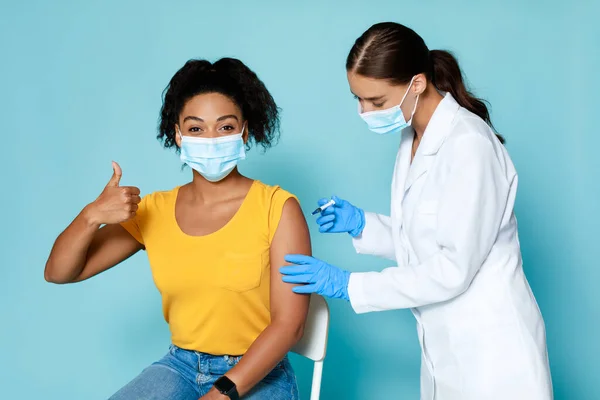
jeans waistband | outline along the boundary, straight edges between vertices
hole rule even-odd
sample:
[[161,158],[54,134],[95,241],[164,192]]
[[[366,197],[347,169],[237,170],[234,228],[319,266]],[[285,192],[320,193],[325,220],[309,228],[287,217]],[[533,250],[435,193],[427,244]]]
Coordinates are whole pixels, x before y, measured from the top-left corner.
[[[169,350],[170,355],[187,365],[201,372],[206,371],[211,371],[223,374],[230,368],[236,365],[244,355],[216,355],[190,350],[184,349],[172,344]],[[286,370],[292,368],[291,367],[287,354],[278,364],[276,368],[284,369]]]

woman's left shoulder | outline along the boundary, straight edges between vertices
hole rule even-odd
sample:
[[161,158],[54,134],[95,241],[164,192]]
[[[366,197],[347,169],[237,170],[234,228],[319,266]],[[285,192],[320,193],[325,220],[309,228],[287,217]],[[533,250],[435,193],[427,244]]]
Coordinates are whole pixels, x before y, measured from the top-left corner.
[[457,141],[473,142],[482,144],[484,141],[493,142],[496,135],[492,129],[483,119],[467,110],[461,108],[452,124],[446,140],[451,143]]
[[297,198],[295,195],[281,187],[280,185],[269,185],[257,180],[256,179],[255,184],[256,188],[259,193],[261,197],[269,203],[271,203],[274,201],[284,201],[290,198]]
[[296,196],[279,185],[269,185],[259,181],[255,181],[254,186],[261,199],[262,209],[268,216],[269,241],[272,241],[280,221],[284,219],[291,221],[296,224],[304,218],[300,204]]
[[469,113],[455,123],[444,142],[440,151],[440,154],[444,160],[440,165],[444,165],[449,167],[453,167],[459,170],[474,169],[482,170],[486,168],[497,171],[506,176],[508,181],[512,180],[516,172],[509,155],[504,146],[497,137],[494,131],[480,118],[473,114]]

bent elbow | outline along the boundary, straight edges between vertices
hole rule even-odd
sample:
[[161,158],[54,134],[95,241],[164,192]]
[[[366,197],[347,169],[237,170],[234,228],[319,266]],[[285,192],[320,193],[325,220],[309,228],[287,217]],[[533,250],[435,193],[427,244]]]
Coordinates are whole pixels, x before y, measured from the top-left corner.
[[64,279],[64,277],[57,276],[57,274],[53,273],[50,265],[48,264],[47,263],[44,272],[44,278],[46,282],[56,284],[66,284],[71,282],[70,280],[66,279]]
[[44,271],[44,278],[46,282],[51,283],[55,283],[53,278],[54,278],[51,272],[50,271],[51,267],[50,267],[49,263],[46,263]]
[[469,288],[473,280],[475,274],[471,272],[472,270],[468,268],[463,269],[459,269],[459,272],[446,281],[445,287],[448,293],[448,299],[460,296]]
[[49,272],[47,268],[44,272],[44,278],[46,282],[55,284],[59,284],[66,283],[62,281]]

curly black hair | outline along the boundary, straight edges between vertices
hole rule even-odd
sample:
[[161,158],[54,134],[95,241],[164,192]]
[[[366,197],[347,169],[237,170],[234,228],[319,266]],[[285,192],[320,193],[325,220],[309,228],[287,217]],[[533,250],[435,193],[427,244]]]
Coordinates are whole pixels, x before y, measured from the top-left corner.
[[197,95],[207,93],[218,93],[228,97],[241,109],[243,119],[247,120],[249,138],[248,145],[255,144],[262,146],[265,151],[277,142],[280,126],[279,109],[270,93],[257,75],[238,59],[230,58],[222,58],[214,63],[200,59],[189,60],[172,78],[163,92],[163,103],[160,115],[158,139],[162,142],[165,148],[177,147],[175,139],[175,126],[178,122],[180,114],[187,101]]

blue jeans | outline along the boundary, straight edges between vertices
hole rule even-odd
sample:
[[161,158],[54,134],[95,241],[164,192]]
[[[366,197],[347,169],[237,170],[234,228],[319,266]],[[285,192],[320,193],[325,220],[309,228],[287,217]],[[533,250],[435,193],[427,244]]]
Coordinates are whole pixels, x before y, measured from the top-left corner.
[[[227,372],[240,361],[241,356],[216,356],[187,350],[171,345],[169,352],[160,360],[143,370],[138,376],[112,396],[109,400],[197,400],[210,390],[216,380]],[[250,400],[299,400],[298,391],[295,375],[287,356],[260,382],[247,394],[242,398]]]

